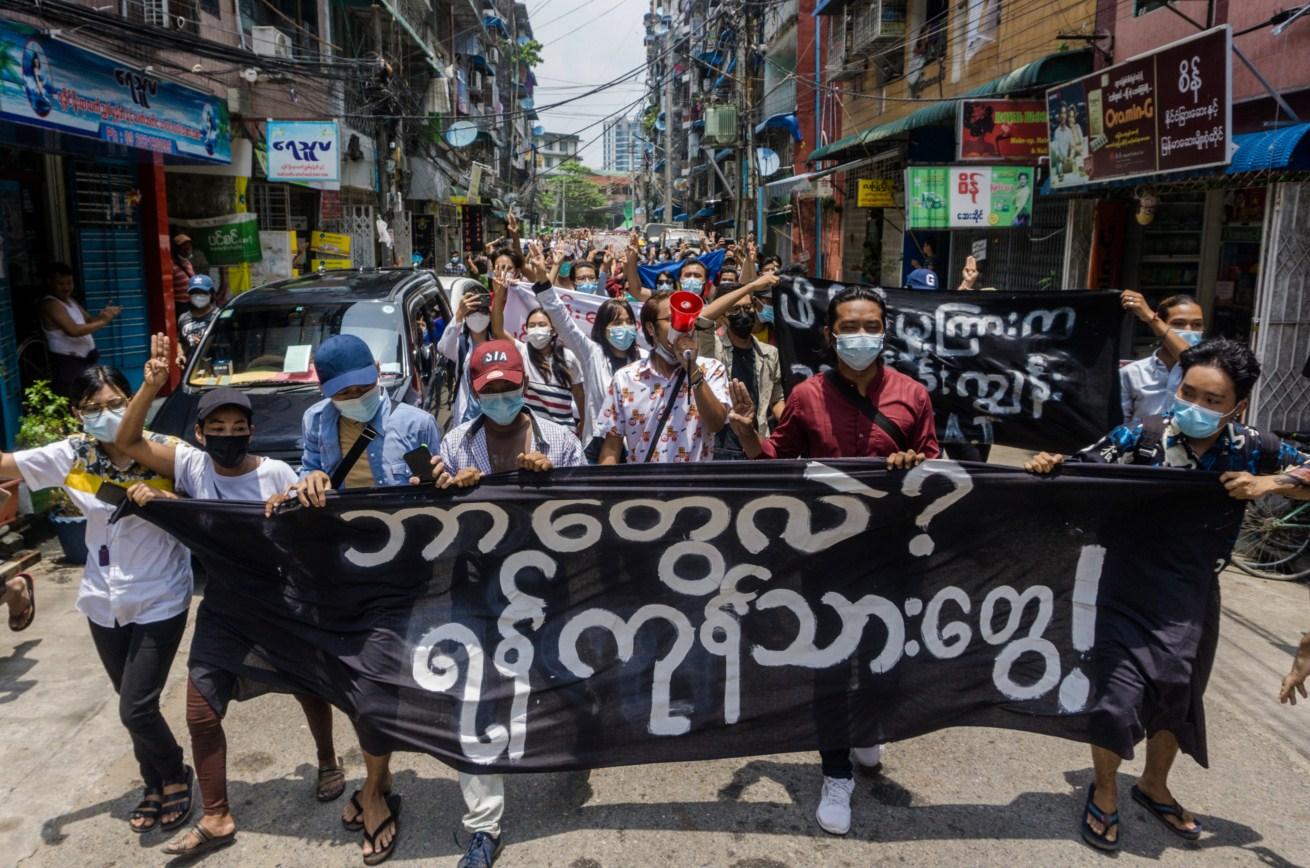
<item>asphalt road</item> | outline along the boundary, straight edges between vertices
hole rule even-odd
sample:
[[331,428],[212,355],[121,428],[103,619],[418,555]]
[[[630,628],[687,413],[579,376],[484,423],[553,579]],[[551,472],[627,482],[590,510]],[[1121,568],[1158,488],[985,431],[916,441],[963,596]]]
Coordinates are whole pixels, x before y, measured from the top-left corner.
[[[1077,743],[992,729],[954,729],[892,745],[881,776],[858,779],[851,835],[828,837],[813,821],[821,781],[815,754],[801,753],[748,759],[511,777],[507,786],[506,847],[499,865],[580,867],[670,865],[774,868],[817,865],[1093,865],[1106,860],[1077,840],[1076,825],[1090,773],[1089,751]],[[164,864],[162,833],[135,836],[125,822],[141,787],[112,692],[92,648],[84,620],[73,608],[78,571],[45,564],[38,569],[39,614],[34,627],[24,634],[0,632],[0,863],[30,866],[128,866]],[[1213,768],[1204,770],[1182,757],[1173,777],[1175,794],[1200,815],[1208,831],[1197,845],[1176,839],[1131,802],[1125,803],[1121,863],[1310,866],[1310,705],[1278,706],[1275,694],[1300,631],[1310,627],[1310,597],[1305,586],[1272,583],[1229,572],[1223,576],[1224,610],[1217,664],[1207,698]],[[313,748],[297,704],[288,697],[268,696],[235,705],[228,719],[230,791],[240,830],[237,844],[204,860],[208,866],[359,866],[358,835],[344,832],[337,819],[341,804],[319,805],[313,798]],[[429,757],[396,756],[397,788],[405,800],[395,865],[455,864],[460,852],[453,838],[464,807],[452,772]],[[169,721],[184,740],[184,660],[180,654],[163,703]],[[353,788],[363,777],[363,766],[345,719],[338,716],[338,742]],[[1121,789],[1125,793],[1140,760],[1125,765]]]

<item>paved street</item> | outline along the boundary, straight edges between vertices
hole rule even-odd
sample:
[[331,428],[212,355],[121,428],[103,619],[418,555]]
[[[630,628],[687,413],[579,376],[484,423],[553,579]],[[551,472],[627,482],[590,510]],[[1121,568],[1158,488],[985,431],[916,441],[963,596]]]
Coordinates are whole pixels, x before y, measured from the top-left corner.
[[[1100,864],[1101,858],[1076,840],[1075,823],[1090,770],[1087,749],[1073,743],[991,729],[956,729],[892,746],[883,776],[858,781],[853,832],[844,840],[824,835],[812,821],[820,782],[816,756],[804,753],[705,763],[621,768],[582,773],[513,777],[507,788],[507,849],[499,865],[512,866],[615,866],[677,864],[771,868],[775,866],[902,864],[1037,865]],[[39,619],[27,634],[0,633],[0,764],[4,799],[0,808],[0,852],[5,863],[31,866],[163,864],[161,833],[135,836],[125,822],[141,786],[109,685],[92,650],[84,621],[73,609],[77,571],[47,562],[38,569]],[[1208,832],[1198,847],[1181,843],[1130,803],[1125,808],[1123,861],[1171,864],[1310,865],[1310,806],[1305,799],[1310,773],[1310,707],[1279,707],[1274,697],[1298,631],[1310,625],[1310,596],[1304,586],[1279,584],[1225,574],[1223,637],[1208,700],[1213,766],[1208,772],[1183,759],[1176,774],[1176,792],[1203,817]],[[241,831],[237,845],[206,860],[212,866],[354,866],[359,862],[356,836],[336,822],[341,803],[320,806],[312,797],[314,770],[310,738],[295,701],[272,695],[234,707],[228,722],[231,793]],[[452,772],[427,757],[396,758],[397,790],[405,798],[399,849],[391,864],[454,864],[459,852],[452,837],[463,806]],[[164,706],[176,732],[185,733],[182,657],[178,658]],[[354,787],[363,775],[362,762],[339,715],[338,740]]]

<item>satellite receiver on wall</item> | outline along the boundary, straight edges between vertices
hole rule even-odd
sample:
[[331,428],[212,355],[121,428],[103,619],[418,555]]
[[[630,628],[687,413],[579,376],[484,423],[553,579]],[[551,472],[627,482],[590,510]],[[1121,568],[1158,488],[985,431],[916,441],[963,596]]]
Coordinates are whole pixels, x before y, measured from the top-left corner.
[[457,121],[452,123],[445,133],[446,140],[452,147],[461,148],[469,146],[477,139],[478,131],[476,125],[468,121]]
[[770,176],[777,172],[781,166],[781,162],[779,157],[773,149],[765,148],[756,148],[756,156],[759,173],[765,176]]

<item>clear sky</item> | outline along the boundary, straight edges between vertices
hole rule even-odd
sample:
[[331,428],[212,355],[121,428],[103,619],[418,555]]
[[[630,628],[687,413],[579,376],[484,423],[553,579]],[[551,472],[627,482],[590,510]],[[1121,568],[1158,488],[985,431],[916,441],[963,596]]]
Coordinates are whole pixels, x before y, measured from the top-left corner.
[[[543,44],[543,62],[534,69],[538,84],[534,96],[538,107],[572,97],[645,64],[643,15],[650,9],[648,0],[526,0],[535,38]],[[590,167],[600,169],[603,163],[602,118],[639,98],[645,88],[645,70],[636,78],[554,110],[540,112],[539,124],[552,133],[578,133],[582,139],[582,159]],[[629,107],[623,114],[631,116],[640,106]]]

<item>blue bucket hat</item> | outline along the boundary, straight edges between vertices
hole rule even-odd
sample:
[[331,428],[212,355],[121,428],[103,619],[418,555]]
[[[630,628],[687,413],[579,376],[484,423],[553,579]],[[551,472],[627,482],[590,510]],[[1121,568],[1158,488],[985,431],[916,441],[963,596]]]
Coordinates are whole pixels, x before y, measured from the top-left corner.
[[347,334],[338,334],[327,339],[315,350],[314,361],[323,394],[329,398],[348,387],[375,384],[379,378],[373,355],[367,344],[358,336]]

